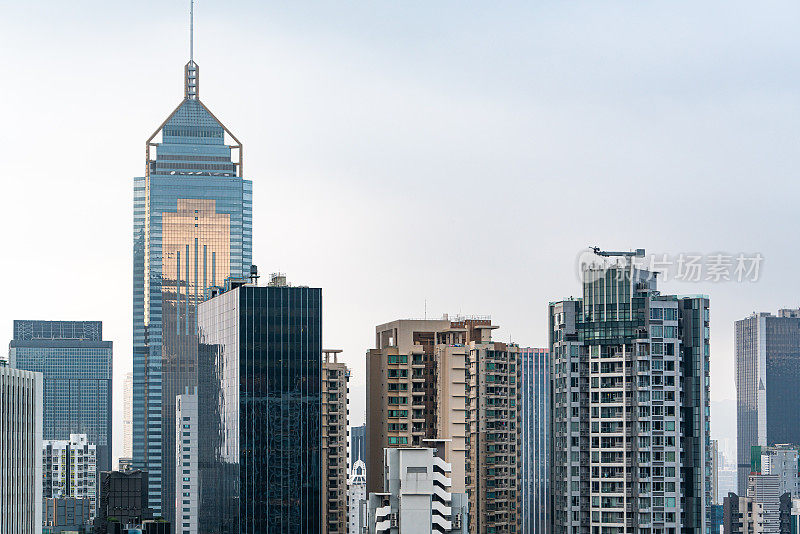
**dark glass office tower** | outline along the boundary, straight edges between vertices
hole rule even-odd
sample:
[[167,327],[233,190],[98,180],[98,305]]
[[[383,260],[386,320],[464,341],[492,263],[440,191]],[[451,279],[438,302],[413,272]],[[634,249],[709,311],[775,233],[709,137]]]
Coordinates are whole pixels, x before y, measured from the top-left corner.
[[800,444],[800,373],[800,309],[781,309],[776,316],[766,312],[756,313],[735,323],[735,351],[737,402],[737,455],[739,496],[746,493],[748,475],[750,471],[750,458],[751,446],[758,445],[764,446],[785,443]]
[[[183,100],[146,142],[145,176],[134,180],[133,387],[133,439],[134,467],[148,470],[149,506],[169,520],[174,520],[175,434],[175,396],[197,384],[197,344],[196,307],[207,287],[221,284],[228,276],[241,277],[250,271],[252,234],[251,182],[242,177],[242,145],[198,98],[198,66],[191,59],[185,68],[185,92]],[[238,151],[238,161],[231,158]]]
[[198,391],[199,421],[199,532],[208,534],[257,533],[284,534],[318,534],[321,530],[320,394],[321,390],[321,289],[302,287],[242,285],[209,299],[198,307],[200,378]]
[[350,468],[352,471],[353,464],[358,461],[366,462],[366,424],[360,426],[351,428],[350,453]]
[[113,343],[102,339],[102,321],[55,321],[15,320],[13,326],[13,339],[9,345],[10,365],[15,368],[40,372],[44,379],[44,417],[43,440],[70,440],[70,434],[86,434],[89,441],[97,446],[98,471],[111,469],[112,423],[112,405]]
[[550,388],[549,350],[540,348],[520,348],[522,367],[522,454],[521,458],[522,478],[522,532],[526,534],[547,534],[549,525],[549,435],[548,431]]

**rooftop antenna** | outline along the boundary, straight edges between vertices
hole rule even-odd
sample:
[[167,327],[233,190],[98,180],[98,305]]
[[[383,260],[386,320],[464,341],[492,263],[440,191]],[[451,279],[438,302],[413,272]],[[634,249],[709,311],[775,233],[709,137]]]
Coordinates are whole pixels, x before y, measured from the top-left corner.
[[639,258],[645,256],[645,249],[636,249],[632,251],[608,251],[602,250],[596,246],[590,247],[594,254],[603,257],[621,257],[625,258],[627,263],[631,263],[633,258]]
[[193,12],[194,0],[190,0],[190,60],[185,67],[185,99],[190,99],[197,100],[199,97],[199,69],[193,59]]
[[190,61],[193,61],[193,10],[194,0],[190,0]]

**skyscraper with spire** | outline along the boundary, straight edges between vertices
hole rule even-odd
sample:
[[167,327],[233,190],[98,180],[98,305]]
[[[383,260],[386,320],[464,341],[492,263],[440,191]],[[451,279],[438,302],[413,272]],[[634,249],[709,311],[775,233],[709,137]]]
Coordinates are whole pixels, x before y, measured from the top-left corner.
[[193,5],[190,14],[190,58],[184,69],[184,99],[146,141],[145,175],[134,179],[133,380],[133,440],[134,466],[149,471],[149,505],[159,515],[174,521],[175,499],[175,397],[197,384],[197,306],[209,286],[221,285],[227,277],[243,277],[249,273],[252,257],[252,183],[244,178],[242,144],[199,99],[199,68],[193,58]]

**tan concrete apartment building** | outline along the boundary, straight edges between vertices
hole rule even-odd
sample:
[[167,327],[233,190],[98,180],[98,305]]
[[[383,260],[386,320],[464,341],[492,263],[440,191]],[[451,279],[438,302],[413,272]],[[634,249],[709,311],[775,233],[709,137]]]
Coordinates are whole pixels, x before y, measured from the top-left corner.
[[[505,527],[516,523],[516,499],[519,492],[520,461],[518,442],[520,407],[518,396],[519,351],[517,347],[491,342],[492,325],[489,318],[445,318],[434,320],[400,320],[376,326],[376,348],[367,352],[367,492],[383,492],[383,449],[387,447],[427,447],[426,440],[445,440],[445,458],[452,466],[452,492],[467,492],[470,496],[470,508],[473,500],[486,511],[486,516],[501,524],[498,532],[519,532]],[[493,417],[491,425],[479,422],[488,406]],[[477,369],[484,369],[497,383],[476,376]],[[493,487],[503,487],[501,495],[487,487],[487,479]],[[488,461],[499,461],[502,456],[502,465],[488,467]],[[475,418],[474,430],[469,427],[471,418]],[[477,448],[470,450],[470,443],[475,443]],[[504,454],[494,454],[496,448]]]
[[321,531],[325,534],[346,534],[348,517],[347,488],[347,477],[348,455],[347,449],[348,425],[348,384],[350,373],[346,365],[338,360],[339,349],[323,349],[322,376],[321,442],[323,519]]
[[521,419],[521,391],[519,387],[521,376],[520,351],[516,345],[491,341],[490,329],[484,327],[482,341],[470,343],[467,373],[467,415],[469,428],[467,465],[466,465],[470,515],[469,528],[470,534],[507,533],[517,533],[521,531],[521,517],[518,504],[521,493],[521,445],[520,441]]

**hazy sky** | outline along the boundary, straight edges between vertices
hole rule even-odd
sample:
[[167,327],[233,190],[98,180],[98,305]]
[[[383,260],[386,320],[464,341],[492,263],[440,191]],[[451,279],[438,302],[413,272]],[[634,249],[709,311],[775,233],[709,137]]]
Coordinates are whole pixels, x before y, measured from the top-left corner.
[[[374,325],[395,319],[444,313],[489,314],[501,328],[495,338],[541,347],[547,344],[546,302],[580,292],[574,268],[577,253],[591,243],[614,250],[641,247],[656,253],[761,253],[764,259],[758,283],[669,283],[666,291],[711,295],[712,398],[735,399],[732,351],[733,321],[754,311],[800,306],[798,266],[798,139],[800,115],[800,5],[797,1],[652,2],[572,1],[482,2],[228,2],[200,0],[196,7],[195,58],[201,69],[200,97],[245,144],[245,170],[254,187],[254,259],[262,272],[285,271],[293,283],[323,287],[325,347],[342,348],[351,369],[351,423],[364,419],[364,352],[374,344]],[[188,58],[188,1],[0,1],[0,157],[2,168],[0,277],[5,281],[0,309],[0,340],[11,338],[12,319],[100,319],[115,351],[115,451],[121,447],[122,376],[131,367],[132,177],[144,174],[144,141],[182,98],[182,68]]]

